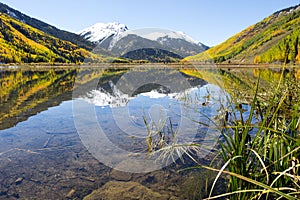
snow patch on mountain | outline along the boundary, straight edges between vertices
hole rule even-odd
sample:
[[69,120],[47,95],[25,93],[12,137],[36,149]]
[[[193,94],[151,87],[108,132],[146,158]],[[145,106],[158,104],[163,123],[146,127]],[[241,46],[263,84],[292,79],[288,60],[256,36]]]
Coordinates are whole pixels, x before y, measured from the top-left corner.
[[152,40],[158,41],[162,43],[168,39],[168,38],[173,39],[179,39],[187,41],[191,43],[198,44],[198,42],[185,34],[186,33],[181,32],[169,31],[161,30],[163,31],[152,32],[141,36],[147,39]]
[[128,30],[127,26],[126,25],[114,22],[112,23],[98,23],[79,32],[77,33],[92,42],[96,42],[100,43],[106,39],[112,36],[116,36]]
[[16,14],[13,12],[7,9],[7,14],[14,18],[18,18]]
[[19,15],[16,14],[12,11],[8,9],[6,9],[6,13],[12,17],[19,20],[24,23],[25,23],[27,22],[23,19],[17,16]]

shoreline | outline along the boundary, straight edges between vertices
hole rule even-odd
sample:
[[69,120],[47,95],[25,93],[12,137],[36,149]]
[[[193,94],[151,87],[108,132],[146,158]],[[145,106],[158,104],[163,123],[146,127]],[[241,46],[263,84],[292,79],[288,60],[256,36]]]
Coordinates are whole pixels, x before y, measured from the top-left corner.
[[39,68],[39,69],[43,68],[47,69],[48,68],[88,68],[129,68],[127,69],[134,68],[153,68],[158,69],[162,68],[163,69],[167,68],[178,69],[236,69],[247,69],[252,68],[265,69],[269,69],[276,68],[276,69],[284,67],[288,69],[300,68],[300,64],[292,65],[293,64],[288,65],[278,64],[226,64],[219,63],[217,64],[203,63],[86,63],[76,64],[56,63],[52,64],[46,63],[11,63],[9,64],[0,64],[0,69],[34,69]]

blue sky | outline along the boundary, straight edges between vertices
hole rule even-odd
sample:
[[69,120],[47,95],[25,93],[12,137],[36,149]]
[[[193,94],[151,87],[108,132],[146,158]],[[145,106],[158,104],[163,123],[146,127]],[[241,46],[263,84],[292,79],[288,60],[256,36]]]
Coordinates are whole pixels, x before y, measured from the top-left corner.
[[234,34],[259,21],[276,11],[281,9],[299,4],[299,0],[207,0],[105,0],[87,0],[83,1],[75,0],[2,0],[0,1],[30,16],[34,17],[58,27],[58,28],[74,32],[79,31],[98,22],[118,22],[126,24],[129,29],[150,28],[159,28],[182,31],[189,35],[193,38],[207,45],[212,46],[218,44]]

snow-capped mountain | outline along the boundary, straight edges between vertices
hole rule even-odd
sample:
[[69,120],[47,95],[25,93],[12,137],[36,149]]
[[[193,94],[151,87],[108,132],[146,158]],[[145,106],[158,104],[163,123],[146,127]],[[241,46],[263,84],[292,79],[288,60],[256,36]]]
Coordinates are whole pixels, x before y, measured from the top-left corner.
[[115,23],[106,23],[108,24],[100,23],[96,24],[77,33],[90,41],[98,44],[98,46],[107,50],[115,55],[122,56],[129,52],[134,51],[141,49],[146,49],[153,48],[160,49],[172,52],[182,57],[193,55],[199,53],[208,49],[208,47],[200,43],[193,39],[189,36],[182,32],[176,31],[172,31],[163,29],[151,28],[147,28],[135,30],[129,30],[125,24]]
[[159,29],[157,31],[150,29],[150,32],[145,34],[140,34],[142,37],[147,39],[160,42],[162,44],[169,39],[180,39],[188,41],[188,42],[198,44],[198,42],[187,35],[185,33],[177,31],[171,31]]
[[79,32],[78,34],[82,36],[86,39],[92,42],[100,43],[106,39],[112,36],[116,36],[115,37],[124,32],[128,30],[127,26],[126,25],[114,22],[112,23],[98,23]]

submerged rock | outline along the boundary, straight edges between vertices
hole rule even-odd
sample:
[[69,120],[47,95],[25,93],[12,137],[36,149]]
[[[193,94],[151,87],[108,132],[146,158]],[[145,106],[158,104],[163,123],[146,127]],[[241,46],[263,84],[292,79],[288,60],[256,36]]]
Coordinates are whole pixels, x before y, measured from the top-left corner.
[[21,178],[18,178],[15,182],[16,185],[20,185],[23,181],[25,179]]
[[126,172],[122,172],[117,170],[112,170],[111,174],[110,175],[111,178],[118,181],[130,181],[132,177],[132,174]]
[[66,198],[72,198],[72,197],[76,191],[75,189],[71,189],[67,195],[66,194]]
[[119,199],[128,200],[137,200],[141,199],[146,200],[150,200],[154,199],[159,200],[165,200],[170,199],[169,195],[163,195],[148,188],[136,182],[125,182],[115,181],[111,181],[107,183],[104,186],[97,190],[96,190],[89,195],[84,198],[84,200],[121,200]]

